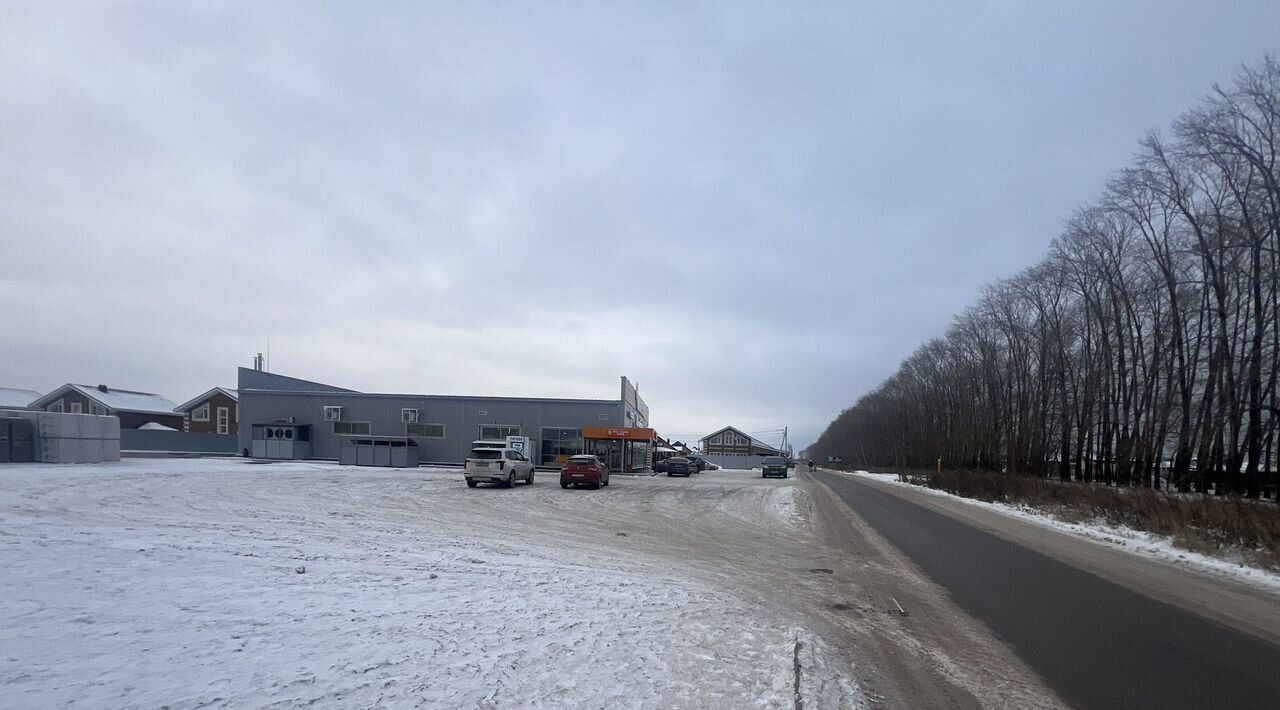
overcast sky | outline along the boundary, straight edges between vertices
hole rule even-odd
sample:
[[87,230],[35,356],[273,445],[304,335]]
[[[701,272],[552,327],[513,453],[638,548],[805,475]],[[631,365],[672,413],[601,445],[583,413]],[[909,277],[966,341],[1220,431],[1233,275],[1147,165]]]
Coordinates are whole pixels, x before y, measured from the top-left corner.
[[368,391],[617,398],[620,374],[638,382],[659,433],[686,438],[732,423],[751,432],[790,426],[800,447],[967,304],[980,285],[1037,261],[1074,207],[1095,198],[1111,172],[1125,164],[1145,130],[1163,126],[1241,64],[1280,49],[1280,2],[1155,2],[861,3],[438,3],[111,3],[0,3],[0,385],[46,391],[67,381],[157,391],[179,403],[215,385],[235,386],[235,369],[269,346],[271,370]]

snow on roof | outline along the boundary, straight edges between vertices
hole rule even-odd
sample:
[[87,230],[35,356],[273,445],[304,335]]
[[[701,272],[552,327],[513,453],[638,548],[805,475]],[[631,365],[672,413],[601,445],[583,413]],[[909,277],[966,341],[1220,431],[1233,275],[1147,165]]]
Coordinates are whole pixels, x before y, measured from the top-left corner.
[[216,394],[220,392],[233,400],[238,401],[238,393],[236,390],[222,387],[215,387],[182,404],[175,408],[175,411],[188,411]]
[[158,394],[107,388],[106,392],[92,386],[74,384],[71,386],[86,396],[96,400],[113,410],[120,411],[142,413],[173,414],[175,405],[168,399]]
[[114,411],[174,416],[175,405],[168,399],[157,394],[110,388],[103,386],[98,387],[79,384],[69,383],[39,398],[31,403],[33,407],[43,407],[68,391],[74,391],[99,403]]
[[178,431],[177,429],[155,422],[148,422],[138,427],[138,429],[147,430],[176,431]]
[[35,391],[15,388],[0,387],[0,408],[25,408],[35,400],[40,398],[40,393]]

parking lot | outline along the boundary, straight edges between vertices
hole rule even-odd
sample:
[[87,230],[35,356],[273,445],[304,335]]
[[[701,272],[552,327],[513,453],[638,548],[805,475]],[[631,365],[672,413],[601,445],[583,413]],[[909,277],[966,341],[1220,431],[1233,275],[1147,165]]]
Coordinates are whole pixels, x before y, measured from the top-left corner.
[[92,706],[414,705],[493,706],[791,706],[798,691],[825,707],[854,706],[861,697],[853,679],[855,659],[832,646],[761,575],[761,550],[788,555],[813,540],[812,502],[795,479],[761,480],[758,472],[714,471],[685,478],[616,476],[608,488],[563,490],[541,471],[534,486],[467,488],[459,470],[353,468],[321,463],[133,459],[114,464],[73,466],[17,465],[1,468],[2,492],[0,626],[0,706],[25,707],[81,703]]

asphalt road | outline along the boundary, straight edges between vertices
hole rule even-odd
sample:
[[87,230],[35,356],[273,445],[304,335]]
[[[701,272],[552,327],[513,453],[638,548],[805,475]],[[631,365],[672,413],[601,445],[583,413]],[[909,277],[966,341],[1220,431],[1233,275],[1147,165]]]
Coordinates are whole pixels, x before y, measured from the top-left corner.
[[1068,702],[1077,708],[1268,708],[1280,707],[1280,648],[1256,637],[1223,626],[1185,609],[1154,600],[1102,578],[848,476],[820,472],[814,476],[832,489],[856,513],[917,564],[934,581],[946,589],[959,606],[1012,646],[1020,657]]

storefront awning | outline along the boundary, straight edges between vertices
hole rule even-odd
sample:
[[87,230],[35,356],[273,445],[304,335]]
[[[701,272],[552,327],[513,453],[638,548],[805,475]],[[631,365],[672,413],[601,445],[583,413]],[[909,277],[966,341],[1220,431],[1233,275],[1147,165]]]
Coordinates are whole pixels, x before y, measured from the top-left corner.
[[592,426],[582,428],[582,435],[584,439],[608,439],[650,442],[656,438],[656,431],[651,428],[639,428],[605,427]]

